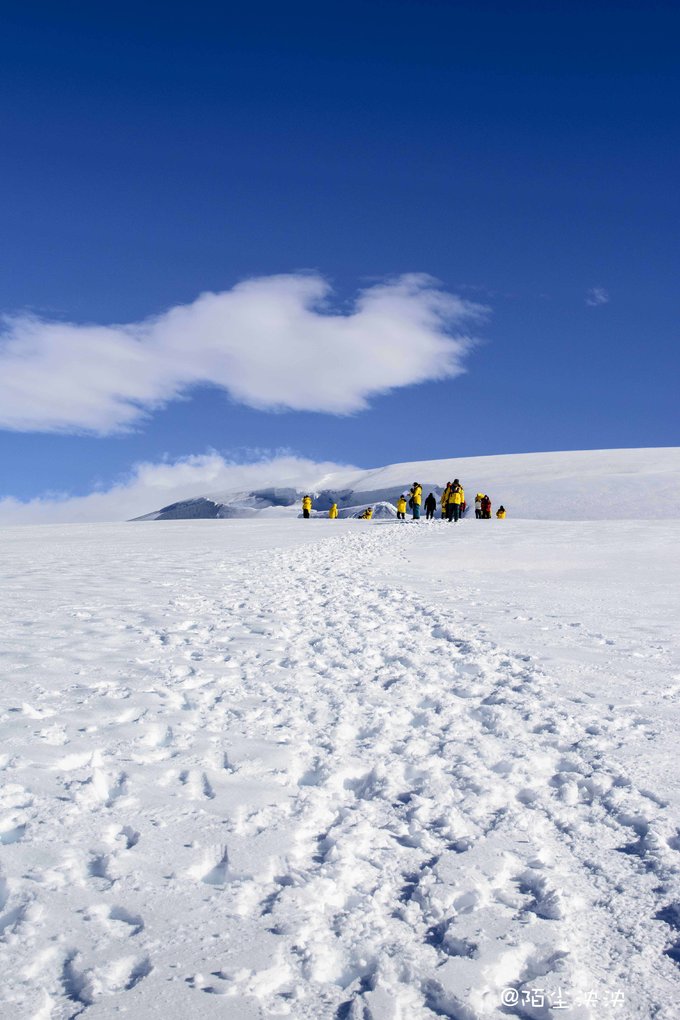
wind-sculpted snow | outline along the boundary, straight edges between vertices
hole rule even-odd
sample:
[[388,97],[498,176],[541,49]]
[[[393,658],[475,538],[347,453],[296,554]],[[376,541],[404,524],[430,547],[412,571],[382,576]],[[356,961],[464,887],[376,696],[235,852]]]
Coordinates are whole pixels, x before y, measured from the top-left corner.
[[[400,1020],[554,1017],[561,1000],[578,1019],[677,1017],[680,890],[680,833],[675,748],[680,710],[680,656],[676,630],[678,525],[633,523],[573,525],[465,521],[461,523],[175,522],[137,530],[126,525],[6,530],[0,736],[0,926],[3,944],[2,1016],[43,1018],[194,1017]],[[656,581],[660,563],[670,572],[662,593]]]

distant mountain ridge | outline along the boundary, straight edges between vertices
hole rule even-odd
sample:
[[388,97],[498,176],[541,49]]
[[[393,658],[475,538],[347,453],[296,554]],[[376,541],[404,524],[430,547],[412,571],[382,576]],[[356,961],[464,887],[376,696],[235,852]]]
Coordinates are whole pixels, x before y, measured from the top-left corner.
[[490,494],[494,508],[503,502],[510,518],[557,519],[621,519],[680,517],[680,447],[667,448],[564,452],[506,455],[400,463],[374,469],[344,469],[320,475],[313,486],[293,478],[280,485],[257,489],[203,494],[169,505],[134,520],[218,519],[299,515],[301,498],[307,491],[314,496],[314,510],[324,517],[332,502],[337,501],[341,517],[353,516],[368,505],[380,506],[379,516],[392,516],[397,498],[416,480],[423,484],[423,497],[431,490],[438,498],[446,482],[457,476],[465,488],[469,505],[478,490]]

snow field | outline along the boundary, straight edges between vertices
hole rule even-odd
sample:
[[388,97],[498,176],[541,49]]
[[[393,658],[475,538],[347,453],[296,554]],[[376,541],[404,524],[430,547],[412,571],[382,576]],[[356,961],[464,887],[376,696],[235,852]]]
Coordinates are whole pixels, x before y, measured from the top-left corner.
[[[490,494],[494,512],[502,502],[509,511],[511,519],[548,520],[661,519],[678,517],[680,501],[680,446],[668,448],[566,451],[448,459],[395,464],[373,469],[344,468],[312,478],[292,476],[285,480],[292,498],[297,489],[298,495],[291,507],[279,506],[256,512],[277,516],[299,511],[302,493],[324,494],[318,509],[330,507],[330,497],[340,498],[340,509],[349,504],[364,506],[386,501],[394,504],[400,492],[407,494],[414,479],[422,482],[424,499],[431,488],[439,494],[449,479],[460,478],[465,488],[469,504],[473,503],[475,491]],[[250,492],[212,492],[203,498],[226,508],[229,513],[252,513],[268,501]],[[185,506],[182,512],[193,516],[192,508]],[[157,517],[158,511],[147,516]]]
[[[675,757],[680,683],[676,585],[655,603],[652,585],[662,563],[672,568],[680,525],[620,525],[614,541],[599,527],[465,521],[459,525],[280,521],[8,530],[1,612],[8,619],[1,657],[0,921],[6,1015],[56,1020],[134,1016],[382,1020],[554,1015],[549,996],[563,995],[577,1018],[609,1016],[602,1004],[624,994],[612,1017],[677,1017],[680,910],[680,839]],[[623,583],[632,559],[637,584]],[[635,592],[649,600],[649,620]],[[502,1005],[507,988],[518,1002]]]

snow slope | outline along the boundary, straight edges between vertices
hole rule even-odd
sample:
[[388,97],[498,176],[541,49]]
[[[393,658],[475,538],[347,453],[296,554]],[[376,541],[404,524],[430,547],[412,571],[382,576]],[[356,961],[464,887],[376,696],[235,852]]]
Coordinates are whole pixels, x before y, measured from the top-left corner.
[[250,492],[217,492],[176,503],[138,519],[145,520],[228,517],[250,517],[263,511],[270,515],[290,516],[297,513],[303,492],[314,491],[316,508],[325,511],[337,499],[341,508],[362,506],[385,501],[393,502],[416,480],[423,484],[425,496],[430,489],[438,495],[448,480],[459,477],[471,503],[477,490],[490,494],[495,507],[502,502],[514,518],[549,519],[655,519],[680,516],[680,448],[645,449],[542,453],[427,461],[398,464],[371,470],[349,469],[320,475],[311,486],[308,479],[290,478],[284,486]]
[[680,797],[677,781],[677,737],[680,721],[680,521],[373,523],[258,519],[251,521],[178,521],[149,528],[109,525],[5,529],[0,535],[3,551],[0,743],[0,924],[3,961],[0,1015],[35,1020],[218,1017],[239,1020],[290,1017],[302,1020],[474,1020],[491,1017],[676,1018],[680,951]]

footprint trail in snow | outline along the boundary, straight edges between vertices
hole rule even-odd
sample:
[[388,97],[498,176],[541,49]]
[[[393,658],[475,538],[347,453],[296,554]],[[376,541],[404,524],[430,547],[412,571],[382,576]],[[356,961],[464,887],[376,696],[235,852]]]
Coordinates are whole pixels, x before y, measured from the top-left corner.
[[[346,531],[296,548],[249,553],[164,574],[161,559],[151,570],[157,588],[142,601],[125,598],[108,596],[80,609],[59,598],[48,604],[42,626],[53,656],[45,667],[29,665],[20,704],[10,695],[2,719],[3,746],[0,827],[0,929],[7,966],[2,993],[14,1015],[39,1018],[108,1017],[123,1009],[133,1015],[327,1018],[363,1020],[553,1016],[561,996],[573,1017],[613,1017],[675,1016],[680,938],[680,834],[670,806],[659,792],[635,782],[617,756],[617,733],[594,723],[588,707],[565,697],[535,648],[532,655],[509,650],[466,614],[464,601],[447,592],[413,592],[384,581],[386,559],[397,573],[426,541],[450,555],[452,535],[443,524],[428,530],[387,525]],[[18,671],[20,632],[2,662]]]

